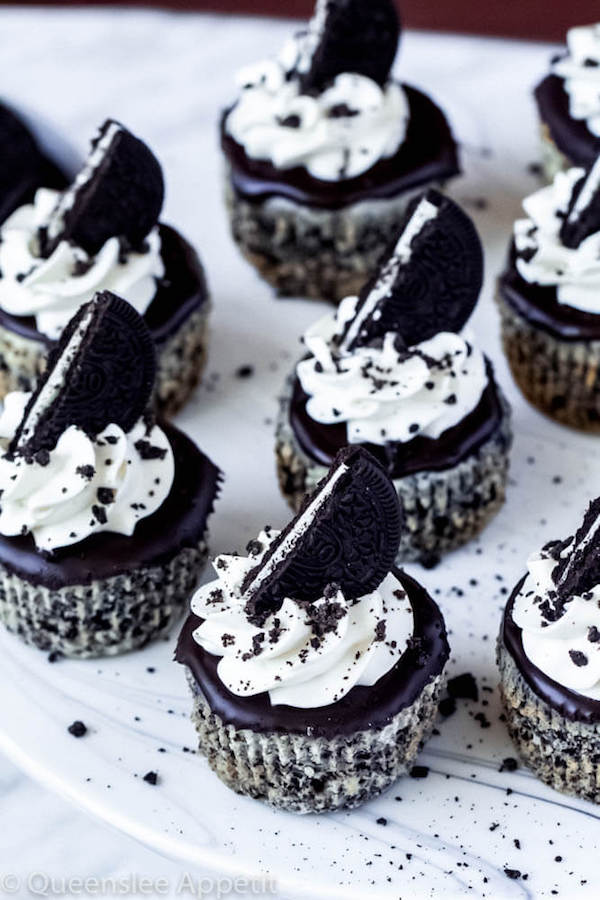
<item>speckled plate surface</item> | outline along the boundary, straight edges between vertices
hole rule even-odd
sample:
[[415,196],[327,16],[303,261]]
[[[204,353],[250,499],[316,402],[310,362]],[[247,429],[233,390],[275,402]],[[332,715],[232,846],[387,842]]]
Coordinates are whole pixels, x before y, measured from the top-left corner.
[[[547,539],[572,531],[589,497],[600,490],[599,440],[565,430],[530,409],[515,391],[499,348],[497,315],[492,300],[494,274],[500,269],[512,220],[519,212],[519,198],[537,185],[527,166],[536,159],[535,126],[528,90],[546,64],[550,48],[524,44],[407,34],[400,69],[439,98],[463,143],[467,177],[454,184],[450,193],[474,215],[486,247],[486,285],[472,324],[477,339],[496,362],[498,377],[514,406],[515,443],[508,503],[480,540],[450,556],[434,571],[409,568],[435,595],[446,616],[453,653],[449,675],[473,672],[479,687],[479,701],[459,701],[456,714],[441,722],[418,762],[429,770],[426,778],[399,780],[382,798],[350,813],[297,818],[228,792],[195,753],[184,672],[171,661],[175,636],[144,651],[111,661],[49,663],[45,655],[29,649],[4,632],[0,633],[0,749],[44,784],[161,853],[219,875],[271,876],[278,895],[347,898],[583,896],[594,891],[600,809],[546,789],[523,768],[500,772],[502,760],[514,754],[500,717],[493,649],[506,592],[522,573],[527,554]],[[178,420],[224,470],[227,480],[212,523],[211,543],[214,553],[241,547],[267,522],[281,526],[289,516],[275,486],[272,438],[277,392],[297,352],[297,336],[325,307],[313,302],[277,301],[239,257],[228,236],[219,187],[219,163],[214,132],[215,115],[231,95],[231,67],[276,49],[290,26],[251,20],[120,13],[118,66],[111,63],[115,28],[87,27],[88,17],[45,16],[43,28],[28,30],[26,79],[15,46],[6,47],[4,89],[14,103],[41,109],[81,147],[104,115],[116,116],[149,141],[164,162],[169,190],[166,214],[202,251],[215,301],[211,357],[206,382]],[[89,732],[78,740],[66,730],[74,720],[84,720]],[[147,772],[157,772],[156,786],[142,780]],[[44,52],[54,42],[61,54]]]

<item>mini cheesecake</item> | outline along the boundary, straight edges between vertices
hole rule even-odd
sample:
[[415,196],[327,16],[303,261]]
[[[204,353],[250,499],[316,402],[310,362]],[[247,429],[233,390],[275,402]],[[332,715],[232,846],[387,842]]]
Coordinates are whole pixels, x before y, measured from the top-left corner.
[[37,188],[44,186],[59,190],[63,189],[67,186],[68,178],[61,168],[42,151],[32,133],[24,122],[13,109],[0,102],[0,224],[4,221],[14,210],[24,204],[32,202]]
[[172,426],[157,424],[149,407],[156,374],[155,348],[148,328],[130,304],[106,291],[83,305],[65,329],[34,392],[12,392],[6,396],[0,424],[0,622],[24,640],[44,650],[75,657],[110,655],[140,647],[166,633],[180,614],[207,557],[206,524],[218,492],[219,470],[186,436]]
[[214,563],[217,578],[196,592],[177,647],[176,660],[185,666],[194,701],[193,719],[198,731],[200,750],[218,776],[235,791],[300,814],[356,806],[377,795],[408,769],[434,726],[449,650],[442,613],[422,586],[393,566],[403,522],[397,493],[381,465],[360,447],[342,451],[303,509],[281,533],[268,528],[248,544],[247,555],[219,556]]
[[233,236],[246,257],[281,296],[297,295],[337,301],[358,290],[373,271],[400,222],[408,201],[427,184],[442,184],[459,173],[456,145],[447,121],[439,107],[422,91],[394,80],[391,74],[401,28],[393,0],[377,0],[366,5],[360,0],[317,0],[315,13],[307,28],[286,44],[278,58],[251,66],[239,72],[240,96],[221,119],[221,143],[226,163],[226,194]]
[[43,368],[48,351],[80,306],[91,299],[96,291],[111,290],[122,296],[145,318],[157,350],[158,370],[155,401],[163,414],[170,415],[183,405],[199,380],[205,359],[209,299],[203,268],[194,249],[175,229],[158,222],[165,194],[161,166],[147,146],[116,121],[107,120],[94,140],[87,161],[71,185],[63,192],[40,187],[30,204],[18,208],[0,228],[0,394],[17,389],[29,391]]
[[540,121],[542,145],[542,158],[545,175],[550,182],[558,172],[575,166],[589,168],[600,152],[600,23],[572,28],[567,32],[567,49],[552,60],[552,71],[537,86],[534,94]]
[[499,280],[497,297],[501,315],[503,345],[515,380],[526,398],[541,411],[562,423],[587,431],[600,432],[600,274],[597,261],[600,254],[600,162],[598,158],[589,171],[577,167],[557,174],[553,184],[538,191],[524,200],[525,217],[515,222],[506,268]]
[[589,507],[581,527],[573,537],[551,542],[528,560],[528,572],[517,584],[506,607],[498,641],[498,662],[501,678],[501,693],[509,731],[518,751],[537,777],[557,790],[600,803],[600,546],[598,536],[600,517],[600,500],[596,499]]
[[482,248],[471,220],[448,198],[431,189],[411,202],[401,227],[378,270],[357,296],[345,298],[335,313],[316,322],[302,337],[306,352],[284,385],[276,433],[276,457],[282,493],[294,509],[298,509],[342,447],[348,444],[362,446],[378,459],[396,486],[407,520],[400,540],[398,560],[417,560],[433,565],[441,555],[476,535],[502,504],[505,492],[511,436],[509,407],[494,377],[492,363],[461,332],[476,304],[482,281]]

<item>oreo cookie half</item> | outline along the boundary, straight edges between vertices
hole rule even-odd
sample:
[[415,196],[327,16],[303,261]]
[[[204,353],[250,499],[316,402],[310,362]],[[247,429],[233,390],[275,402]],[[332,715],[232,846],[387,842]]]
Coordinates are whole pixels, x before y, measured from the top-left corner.
[[584,239],[600,230],[600,156],[596,161],[587,174],[577,181],[573,189],[566,215],[560,230],[560,237],[563,244],[567,247],[575,249],[581,244]]
[[468,320],[477,302],[483,279],[483,253],[481,243],[473,222],[454,201],[432,189],[412,200],[408,208],[400,236],[378,271],[361,291],[355,316],[348,324],[340,345],[347,350],[377,342],[388,332],[397,332],[407,347],[427,340],[442,331],[459,332]]
[[32,455],[41,450],[53,449],[60,435],[71,425],[78,426],[91,435],[99,434],[109,423],[115,423],[127,432],[145,412],[154,386],[156,365],[154,344],[144,321],[130,304],[107,291],[96,294],[93,300],[83,306],[71,320],[49,357],[47,368],[26,407],[23,418],[8,451]]
[[589,506],[582,524],[576,533],[570,552],[564,557],[559,560],[552,574],[559,598],[565,600],[573,596],[580,596],[600,583],[600,498],[596,498]]
[[358,73],[370,78],[382,86],[387,80],[396,54],[400,31],[400,22],[393,0],[317,0],[314,16],[309,26],[308,41],[313,43],[307,70],[299,74],[303,93],[320,92],[340,73]]
[[157,224],[164,198],[164,183],[161,166],[147,145],[114,120],[107,120],[94,140],[86,163],[71,185],[61,196],[41,240],[43,255],[48,256],[62,240],[70,240],[90,254],[95,254],[111,236],[123,238],[133,247],[140,247],[148,233]]
[[364,595],[377,587],[393,565],[401,536],[402,516],[399,498],[392,482],[381,465],[362,447],[347,447],[338,453],[328,473],[305,503],[298,514],[273,543],[261,563],[249,572],[242,586],[242,592],[248,597],[246,611],[251,621],[260,622],[271,612],[277,609],[286,597],[306,601],[316,601],[330,584],[338,584],[349,600]]

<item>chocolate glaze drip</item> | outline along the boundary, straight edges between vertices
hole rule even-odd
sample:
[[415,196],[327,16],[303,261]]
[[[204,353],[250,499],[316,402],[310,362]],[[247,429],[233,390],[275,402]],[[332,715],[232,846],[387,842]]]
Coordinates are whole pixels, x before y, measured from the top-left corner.
[[507,268],[499,280],[499,289],[502,297],[514,310],[534,326],[540,328],[553,336],[566,341],[595,340],[600,338],[600,315],[586,312],[557,301],[557,288],[528,282],[519,275],[515,263],[517,254],[513,243],[510,250]]
[[[156,293],[144,316],[154,341],[158,345],[165,343],[168,339],[192,313],[208,300],[208,292],[203,268],[195,250],[176,230],[165,224],[160,224],[161,254],[166,272],[158,285]],[[52,345],[52,340],[37,330],[34,317],[20,317],[12,315],[0,308],[0,326],[24,337],[42,342],[48,346]]]
[[132,536],[108,532],[94,534],[71,546],[58,549],[51,554],[37,551],[32,535],[9,537],[0,535],[0,565],[32,584],[58,589],[74,584],[88,584],[142,567],[167,564],[182,548],[197,546],[206,529],[206,523],[217,497],[220,474],[216,466],[196,446],[190,439],[173,426],[162,424],[172,446],[175,462],[175,477],[170,493],[158,510],[150,516],[139,521]]
[[456,144],[444,114],[427,95],[408,85],[403,85],[409,105],[410,115],[405,139],[394,156],[380,161],[366,172],[356,177],[335,182],[329,182],[315,178],[302,166],[278,170],[270,161],[250,159],[244,150],[225,130],[225,122],[229,109],[225,111],[221,123],[221,145],[232,169],[231,178],[234,189],[247,200],[261,201],[273,196],[281,196],[302,204],[320,208],[337,209],[362,200],[391,197],[432,181],[444,181],[460,173]]
[[568,720],[591,724],[600,722],[600,702],[575,692],[555,681],[535,666],[525,654],[522,639],[522,630],[515,624],[512,615],[515,600],[528,576],[524,576],[517,584],[507,604],[504,615],[501,634],[504,644],[529,687],[545,702]]
[[321,707],[304,709],[283,705],[272,706],[267,692],[243,699],[230,692],[221,681],[217,673],[219,658],[205,651],[194,641],[193,632],[203,621],[191,613],[184,624],[175,653],[176,660],[189,668],[210,707],[225,723],[259,732],[308,733],[315,737],[330,737],[383,726],[401,710],[411,705],[429,682],[441,672],[448,658],[449,650],[444,621],[440,610],[424,588],[402,571],[394,568],[393,572],[406,592],[414,613],[414,640],[391,669],[374,686],[355,686],[340,701]]
[[[488,383],[476,408],[458,424],[442,433],[438,439],[419,436],[408,442],[392,442],[382,445],[367,443],[361,445],[384,465],[390,477],[397,478],[427,470],[438,471],[450,468],[478,449],[493,433],[500,424],[503,414],[498,395],[491,362],[486,360]],[[347,444],[346,422],[330,425],[317,422],[307,414],[306,403],[309,398],[296,378],[290,407],[289,420],[295,435],[305,453],[322,465],[329,466],[337,451]]]
[[555,75],[549,75],[536,87],[534,94],[541,120],[547,125],[551,136],[558,149],[575,165],[589,168],[594,162],[600,151],[600,139],[589,131],[586,121],[572,118],[569,109],[569,96],[564,87],[565,80]]

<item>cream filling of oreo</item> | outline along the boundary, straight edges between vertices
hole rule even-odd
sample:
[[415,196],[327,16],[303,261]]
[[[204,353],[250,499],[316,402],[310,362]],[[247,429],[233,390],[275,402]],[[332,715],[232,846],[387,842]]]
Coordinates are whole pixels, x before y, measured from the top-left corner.
[[420,233],[426,224],[436,218],[439,212],[439,208],[424,197],[418,204],[410,219],[404,228],[389,259],[383,268],[368,296],[356,315],[354,315],[347,333],[341,345],[344,350],[351,346],[366,319],[372,315],[376,322],[378,314],[376,308],[379,303],[389,295],[401,266],[405,265],[411,258],[411,246],[413,241]]
[[348,443],[384,444],[390,442],[408,442],[419,436],[438,438],[445,431],[461,422],[478,404],[488,382],[484,355],[460,335],[443,331],[430,339],[408,349],[396,347],[394,333],[387,333],[380,347],[360,346],[348,353],[339,348],[346,325],[354,316],[358,298],[348,297],[343,300],[336,312],[324,317],[307,330],[303,338],[309,356],[297,363],[297,375],[304,392],[309,395],[306,410],[313,420],[325,424],[346,423]]
[[[575,248],[566,247],[562,242],[560,234],[574,186],[586,174],[582,168],[573,168],[557,174],[552,184],[537,191],[523,201],[523,207],[527,217],[516,221],[514,225],[514,238],[517,251],[526,255],[517,257],[516,268],[523,279],[529,283],[556,288],[556,296],[559,303],[593,314],[600,314],[600,231],[590,235]],[[589,197],[579,195],[579,206],[583,206]]]
[[[580,596],[572,596],[556,607],[556,586],[551,575],[558,561],[542,551],[530,557],[528,564],[528,576],[514,602],[512,617],[515,623],[522,631],[523,649],[530,662],[550,678],[567,688],[595,700],[600,700],[600,585]],[[570,544],[563,552],[566,557],[572,552]]]
[[192,600],[192,611],[205,621],[194,631],[194,640],[207,652],[220,657],[217,670],[220,680],[235,696],[248,697],[267,692],[273,705],[283,704],[298,708],[315,708],[339,701],[356,685],[373,685],[393,667],[401,656],[414,629],[412,608],[406,594],[393,574],[387,575],[377,589],[353,601],[347,601],[341,590],[328,591],[311,605],[287,597],[279,610],[268,618],[261,628],[250,623],[244,610],[248,597],[241,593],[241,587],[249,571],[261,561],[278,532],[271,530],[260,534],[257,541],[252,542],[253,556],[218,556],[213,564],[218,579],[198,589]]
[[261,567],[249,587],[250,591],[255,592],[265,580],[269,578],[272,573],[283,560],[293,551],[294,547],[310,526],[319,509],[326,503],[340,478],[348,471],[348,465],[340,464],[323,487],[310,502],[305,510],[299,517],[295,526],[277,548],[265,565]]
[[[0,534],[10,536],[31,533],[38,549],[49,551],[74,544],[97,532],[108,531],[132,536],[138,521],[153,514],[170,494],[174,476],[174,462],[172,449],[165,433],[156,425],[150,428],[140,419],[127,434],[117,424],[109,424],[98,436],[90,437],[79,427],[71,426],[64,430],[53,450],[39,452],[30,458],[17,453],[0,455]],[[6,449],[18,428],[31,395],[22,391],[7,394],[0,420],[0,445]]]
[[101,163],[115,136],[124,129],[119,123],[112,122],[98,141],[88,157],[84,166],[79,172],[71,185],[63,192],[59,194],[47,224],[48,238],[55,239],[63,229],[65,217],[69,210],[73,207],[78,191],[91,180],[96,170]]
[[381,160],[393,156],[404,141],[409,117],[409,106],[402,86],[390,80],[382,89],[375,81],[356,73],[338,74],[329,88],[315,96],[302,94],[298,78],[288,76],[293,70],[305,71],[310,57],[310,33],[287,41],[278,59],[264,61],[242,69],[236,78],[242,93],[226,119],[225,129],[250,158],[267,160],[280,170],[302,165],[315,178],[330,182],[353,178],[367,171]]
[[159,231],[157,227],[147,235],[145,251],[141,253],[130,250],[123,254],[119,239],[111,236],[94,256],[67,241],[61,241],[47,260],[40,256],[37,236],[39,228],[48,225],[60,193],[47,189],[38,189],[33,202],[18,209],[6,220],[0,231],[0,307],[9,314],[22,317],[34,316],[38,331],[54,340],[58,338],[74,314],[99,291],[109,290],[125,299],[143,316],[156,294],[157,282],[164,274]]
[[[59,395],[67,377],[73,359],[81,343],[81,334],[86,331],[94,315],[94,310],[91,306],[83,316],[78,329],[71,335],[70,339],[56,364],[43,385],[37,398],[24,421],[19,441],[22,446],[30,440],[33,435],[41,417],[47,409],[51,407]],[[17,396],[29,398],[29,394],[22,393]]]
[[572,28],[567,33],[568,55],[554,63],[552,69],[553,73],[564,79],[564,85],[569,98],[569,113],[575,120],[585,120],[589,131],[594,135],[600,138],[600,23]]

